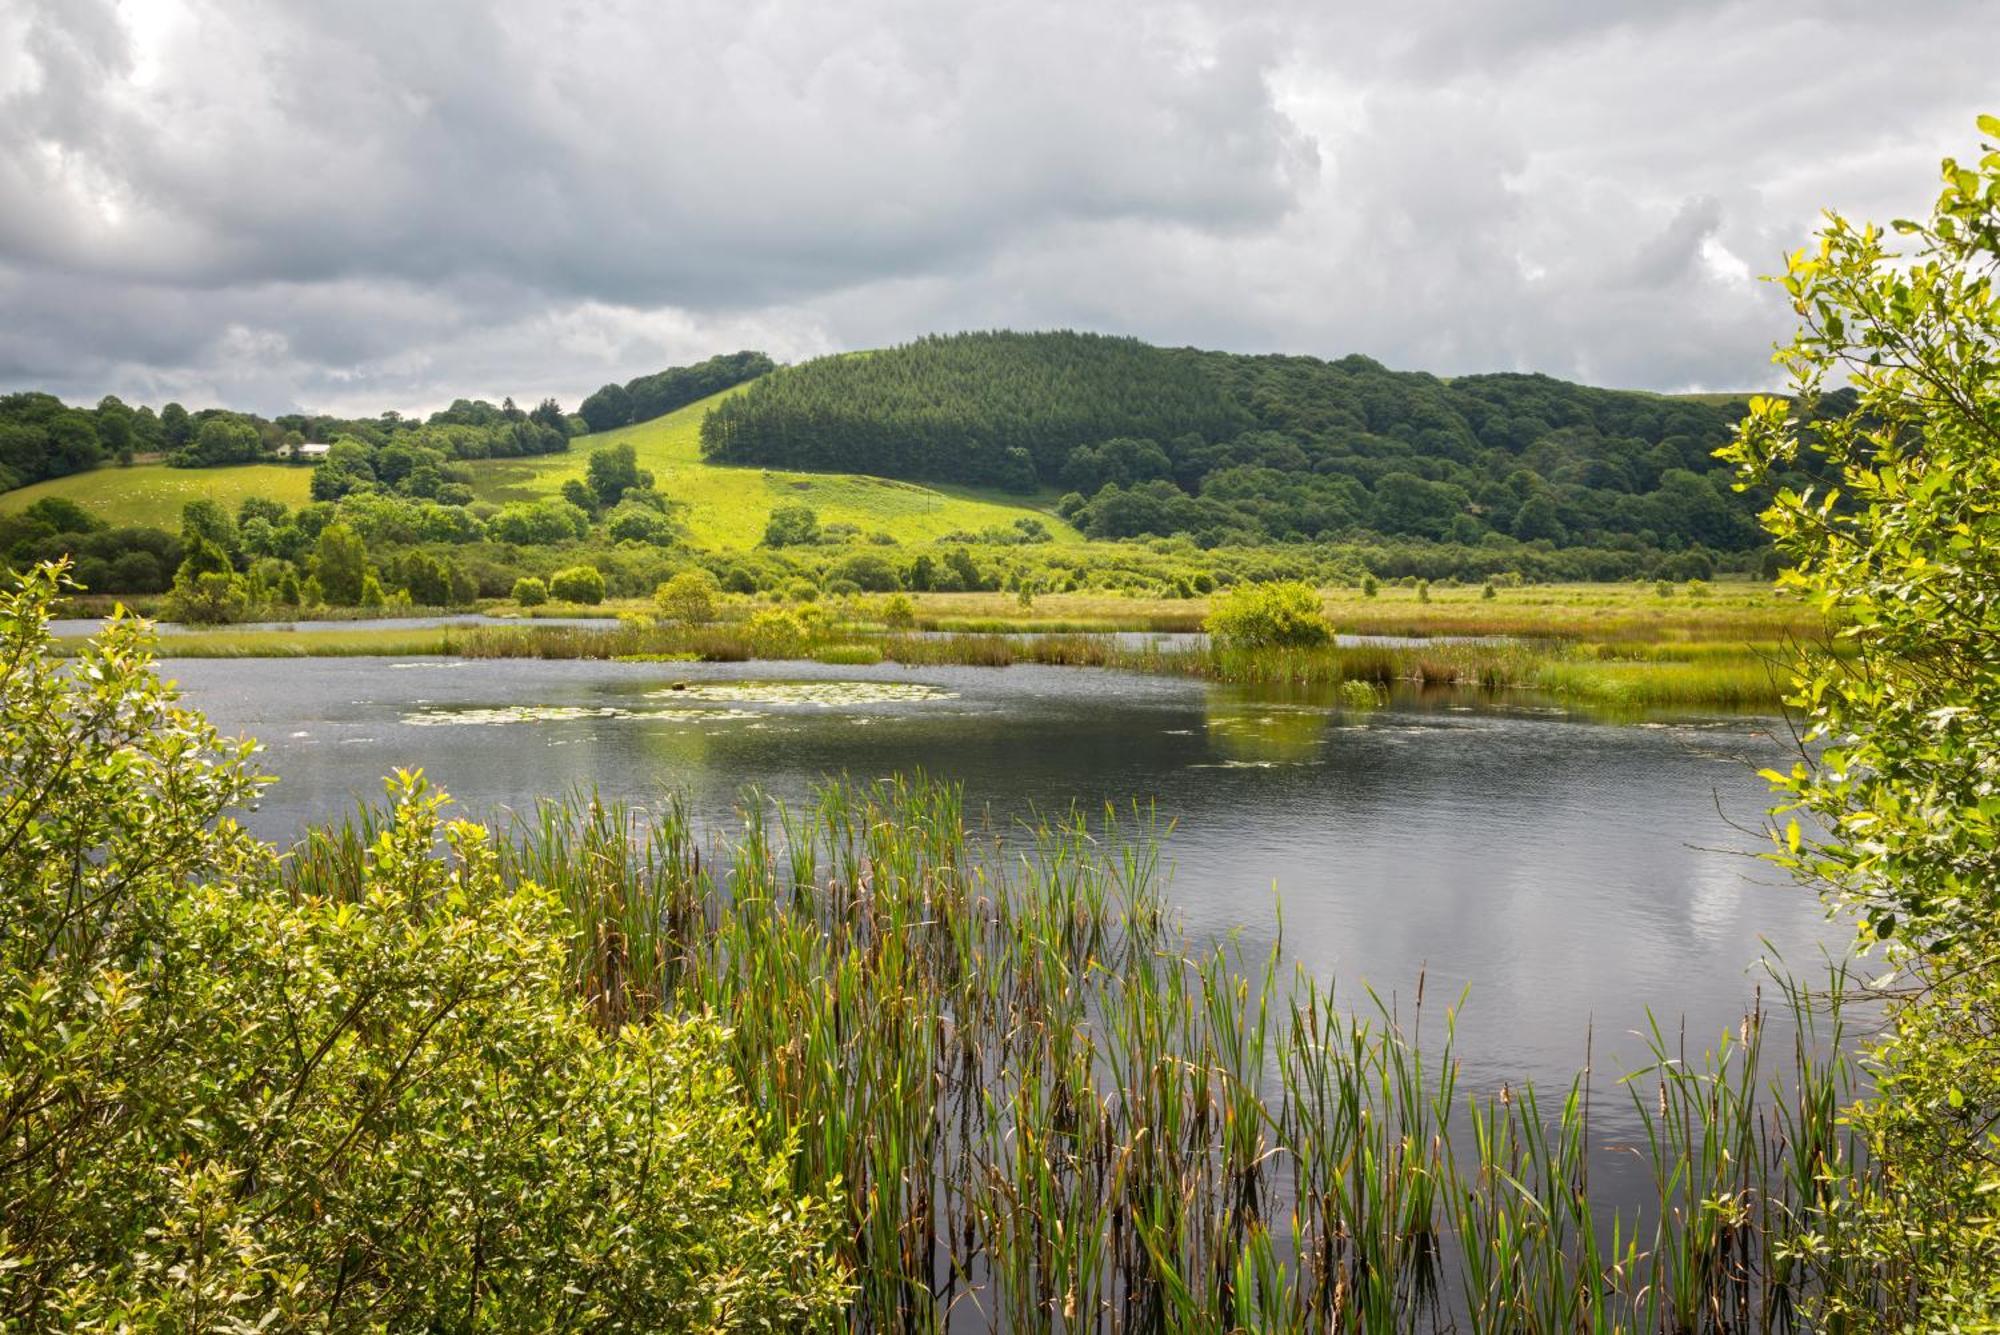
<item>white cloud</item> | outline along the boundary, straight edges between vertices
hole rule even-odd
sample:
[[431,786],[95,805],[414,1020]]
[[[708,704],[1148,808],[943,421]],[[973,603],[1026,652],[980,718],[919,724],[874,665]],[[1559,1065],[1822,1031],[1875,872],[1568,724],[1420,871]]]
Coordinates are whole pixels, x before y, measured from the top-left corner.
[[1392,365],[1448,372],[1516,368],[1657,388],[1759,384],[1787,312],[1754,277],[1803,240],[1823,204],[1878,218],[1922,208],[1940,155],[1967,148],[2000,35],[2000,10],[1925,0],[1891,13],[1850,0],[1819,6],[1811,23],[1747,0],[1667,6],[1563,0],[1322,6],[1293,0],[977,0],[942,6],[914,0],[701,0],[552,5],[539,1],[0,0],[0,385],[155,400],[166,392],[262,407],[425,408],[460,394],[579,397],[600,382],[747,345],[792,358],[951,328],[1082,326],[1217,347],[1375,356]]

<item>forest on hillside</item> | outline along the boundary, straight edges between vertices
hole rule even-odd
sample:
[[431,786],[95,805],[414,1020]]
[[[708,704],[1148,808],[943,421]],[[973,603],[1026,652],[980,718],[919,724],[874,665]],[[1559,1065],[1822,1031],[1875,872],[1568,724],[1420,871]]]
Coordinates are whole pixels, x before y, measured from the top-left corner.
[[1741,552],[1760,547],[1760,497],[1732,491],[1730,472],[1713,458],[1746,404],[1590,388],[1539,375],[1491,374],[1450,379],[1392,371],[1365,357],[1254,356],[1155,347],[1133,339],[1088,334],[996,332],[937,336],[860,356],[833,356],[778,370],[712,410],[703,426],[703,451],[716,462],[869,473],[898,478],[1065,492],[1060,509],[1096,538],[1190,533],[1205,545],[1267,541],[1343,541],[1390,536],[1473,546],[1492,538],[1577,546]]

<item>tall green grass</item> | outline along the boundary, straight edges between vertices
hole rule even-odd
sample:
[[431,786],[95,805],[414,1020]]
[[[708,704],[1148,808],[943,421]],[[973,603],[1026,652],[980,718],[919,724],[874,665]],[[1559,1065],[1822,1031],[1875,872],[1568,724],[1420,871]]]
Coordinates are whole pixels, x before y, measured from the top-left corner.
[[[1350,682],[1537,692],[1586,704],[1617,708],[1774,708],[1782,702],[1786,680],[1781,645],[1700,643],[1612,644],[1506,640],[1235,651],[1196,645],[1122,644],[1113,636],[1080,631],[1031,635],[977,632],[924,635],[882,633],[860,625],[830,625],[806,638],[800,655],[833,664],[866,665],[885,660],[909,666],[1034,664],[1096,667],[1251,684],[1286,684],[1331,688]],[[239,657],[419,655],[504,658],[744,661],[761,656],[742,623],[655,626],[635,619],[592,626],[537,625],[304,631],[223,630],[174,636],[167,644],[173,657]]]
[[[752,798],[732,846],[707,844],[678,801],[645,811],[584,796],[541,804],[495,840],[506,876],[555,887],[570,905],[573,982],[605,1027],[639,1024],[660,1011],[710,1011],[727,1024],[736,1074],[776,1137],[797,1134],[796,1186],[841,1186],[854,1330],[1765,1331],[1809,1329],[1823,1275],[1792,1259],[1796,1240],[1833,1229],[1858,1165],[1839,1115],[1851,1088],[1838,1004],[1790,991],[1782,1009],[1796,1036],[1787,1054],[1766,1054],[1772,1016],[1753,1003],[1739,1029],[1698,1055],[1656,1030],[1653,1065],[1616,1091],[1594,1088],[1588,1070],[1563,1090],[1468,1088],[1459,1070],[1452,1010],[1418,999],[1407,1016],[1369,996],[1350,1010],[1318,979],[1186,936],[1160,892],[1155,831],[1145,814],[1056,820],[989,847],[970,840],[958,790],[919,781],[828,786],[800,811]],[[295,893],[353,894],[373,833],[365,821],[308,838],[289,866]],[[1621,1099],[1652,1190],[1620,1212],[1594,1184],[1607,1096]],[[1898,1276],[1861,1276],[1893,1294]]]

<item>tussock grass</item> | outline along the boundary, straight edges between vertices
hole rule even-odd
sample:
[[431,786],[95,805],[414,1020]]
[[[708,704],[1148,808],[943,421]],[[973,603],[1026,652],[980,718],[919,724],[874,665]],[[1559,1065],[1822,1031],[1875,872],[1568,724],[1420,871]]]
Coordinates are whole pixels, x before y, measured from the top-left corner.
[[[1423,999],[1404,1015],[1366,995],[1345,1007],[1327,983],[1186,936],[1160,893],[1155,830],[1147,816],[1057,819],[992,850],[970,840],[957,789],[897,780],[873,787],[829,786],[801,811],[750,798],[732,846],[706,844],[679,800],[645,811],[585,797],[543,803],[495,840],[504,875],[553,887],[570,907],[572,982],[603,1026],[616,1030],[664,1012],[712,1012],[730,1030],[730,1062],[775,1145],[795,1138],[794,1185],[804,1192],[838,1180],[848,1217],[840,1255],[856,1285],[845,1329],[940,1330],[954,1319],[1004,1330],[1778,1331],[1810,1327],[1816,1277],[1790,1244],[1835,1226],[1858,1166],[1841,1114],[1855,1076],[1842,1054],[1838,979],[1825,1000],[1789,989],[1782,1006],[1800,1038],[1767,1053],[1770,1018],[1759,1003],[1704,1053],[1654,1029],[1654,1063],[1621,1086],[1594,1086],[1587,1072],[1557,1089],[1470,1087],[1455,1051],[1454,1014]],[[366,817],[308,838],[288,865],[294,894],[353,895],[373,832]],[[1650,1187],[1637,1208],[1615,1209],[1593,1185],[1592,1164],[1606,1149],[1634,1154]],[[1604,1146],[1603,1099],[1623,1105],[1631,1144]]]

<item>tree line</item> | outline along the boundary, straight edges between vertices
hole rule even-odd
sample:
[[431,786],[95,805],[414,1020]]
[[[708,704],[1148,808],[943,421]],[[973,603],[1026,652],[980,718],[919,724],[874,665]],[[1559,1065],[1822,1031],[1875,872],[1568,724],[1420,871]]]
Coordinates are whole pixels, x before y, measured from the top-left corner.
[[[171,466],[192,468],[272,461],[301,462],[300,446],[325,442],[336,447],[314,489],[318,499],[333,499],[374,480],[375,463],[381,451],[413,451],[419,462],[406,466],[391,458],[389,468],[399,474],[449,461],[532,456],[564,451],[572,437],[653,418],[774,369],[764,352],[742,351],[636,378],[623,386],[606,385],[571,415],[552,397],[524,409],[509,396],[500,403],[462,397],[421,419],[390,410],[368,418],[292,412],[271,417],[219,408],[190,410],[178,402],[134,407],[108,394],[94,408],[68,405],[52,394],[31,390],[0,396],[0,492],[110,464],[131,464],[141,456],[158,456]],[[446,485],[449,477],[419,477],[418,488]]]
[[1712,452],[1727,440],[1746,403],[1589,388],[1540,375],[1496,374],[1447,379],[1392,371],[1365,357],[1251,356],[1173,348],[1093,334],[999,332],[936,336],[878,352],[824,358],[780,370],[712,409],[702,425],[704,454],[719,461],[1064,493],[1061,511],[1097,538],[1190,534],[1205,544],[1417,538],[1468,546],[1499,538],[1566,546],[1749,551],[1765,542],[1755,518],[1769,488],[1738,494]]
[[764,352],[748,350],[720,355],[689,366],[669,368],[622,384],[608,383],[581,402],[578,412],[594,433],[654,418],[773,371],[776,365]]

